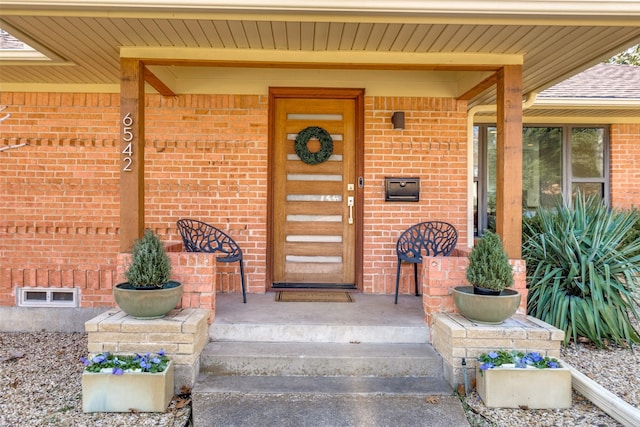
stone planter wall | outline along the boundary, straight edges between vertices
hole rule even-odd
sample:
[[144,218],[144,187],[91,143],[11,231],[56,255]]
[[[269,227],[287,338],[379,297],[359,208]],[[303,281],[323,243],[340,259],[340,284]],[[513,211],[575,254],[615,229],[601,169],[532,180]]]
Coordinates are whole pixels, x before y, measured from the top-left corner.
[[444,376],[454,389],[460,384],[464,384],[464,368],[462,364],[463,358],[466,363],[467,379],[469,386],[475,377],[476,359],[481,353],[502,349],[507,350],[518,350],[526,352],[536,351],[545,356],[559,358],[561,344],[564,338],[564,332],[538,319],[529,316],[517,314],[499,325],[483,325],[474,323],[458,314],[445,313],[435,315],[430,329],[432,344],[444,359]]
[[167,355],[175,364],[175,373],[174,390],[177,394],[182,386],[192,387],[195,383],[199,370],[199,357],[208,340],[208,325],[209,311],[202,309],[185,309],[172,311],[164,319],[144,320],[136,319],[119,310],[114,309],[106,312],[90,320],[85,323],[85,330],[88,334],[88,351],[92,354],[107,352],[125,354],[130,354],[146,352],[157,352],[163,348]]

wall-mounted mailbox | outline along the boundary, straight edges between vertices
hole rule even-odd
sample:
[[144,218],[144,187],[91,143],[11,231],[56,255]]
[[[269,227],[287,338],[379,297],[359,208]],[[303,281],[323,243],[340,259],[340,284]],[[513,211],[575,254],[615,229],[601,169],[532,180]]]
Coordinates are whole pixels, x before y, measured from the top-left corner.
[[420,178],[390,177],[385,177],[385,201],[408,202],[419,202],[419,194]]

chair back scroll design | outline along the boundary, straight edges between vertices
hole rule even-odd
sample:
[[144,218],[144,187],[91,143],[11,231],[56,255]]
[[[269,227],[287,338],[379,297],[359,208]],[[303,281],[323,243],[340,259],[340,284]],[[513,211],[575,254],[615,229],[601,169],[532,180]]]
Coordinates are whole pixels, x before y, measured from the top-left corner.
[[217,261],[226,263],[235,262],[239,262],[240,266],[242,289],[244,302],[246,303],[246,296],[243,261],[243,254],[241,249],[237,243],[227,234],[221,230],[211,225],[201,221],[192,219],[181,219],[177,221],[177,227],[182,239],[186,252],[198,252],[215,253],[219,254],[216,258]]
[[440,221],[428,221],[413,225],[402,233],[398,239],[396,246],[396,250],[398,258],[396,285],[395,303],[397,304],[401,262],[414,263],[415,294],[419,297],[417,265],[422,262],[424,256],[449,256],[455,248],[458,237],[458,233],[454,226],[449,223]]

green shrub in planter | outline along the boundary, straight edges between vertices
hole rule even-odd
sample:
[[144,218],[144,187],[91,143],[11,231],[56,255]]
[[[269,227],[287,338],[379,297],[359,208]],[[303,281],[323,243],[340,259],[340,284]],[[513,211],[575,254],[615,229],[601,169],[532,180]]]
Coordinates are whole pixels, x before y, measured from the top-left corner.
[[171,273],[171,262],[159,237],[152,230],[146,230],[144,236],[136,241],[132,249],[132,258],[131,263],[126,270],[125,275],[130,285],[137,288],[144,287],[154,287],[161,288],[169,281]]
[[538,218],[534,223],[525,222],[527,240],[523,242],[523,257],[527,264],[527,280],[529,289],[527,310],[529,314],[565,331],[565,345],[570,338],[586,337],[598,346],[605,346],[608,340],[622,345],[640,341],[640,335],[631,322],[632,317],[639,319],[637,306],[640,302],[640,239],[629,240],[627,236],[632,233],[638,221],[638,214],[633,211],[611,210],[603,204],[600,196],[586,198],[578,193],[575,199],[573,208],[561,204],[554,210],[539,209],[536,214]]
[[171,270],[171,262],[159,237],[148,229],[142,238],[137,240],[132,249],[131,262],[124,273],[129,282],[117,284],[114,288],[114,297],[119,307],[127,314],[140,319],[155,319],[164,317],[180,302],[183,292],[183,285],[179,282],[170,280]]
[[503,248],[502,241],[498,235],[490,231],[486,231],[482,238],[476,243],[469,256],[469,265],[466,272],[466,279],[475,287],[487,289],[495,291],[501,291],[513,285],[514,281],[512,268],[509,262],[508,257]]

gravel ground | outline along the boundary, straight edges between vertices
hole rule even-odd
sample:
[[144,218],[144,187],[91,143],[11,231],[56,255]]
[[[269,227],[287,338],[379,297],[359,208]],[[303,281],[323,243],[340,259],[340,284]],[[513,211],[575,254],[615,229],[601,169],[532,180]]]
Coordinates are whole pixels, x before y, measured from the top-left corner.
[[[589,344],[571,344],[561,350],[561,359],[634,407],[640,409],[640,344],[627,349],[613,345],[606,349],[597,349]],[[462,400],[467,407],[467,414],[472,426],[476,427],[495,426],[502,427],[537,426],[574,426],[605,427],[621,425],[581,395],[573,391],[573,406],[569,409],[555,410],[531,410],[486,408],[475,391]],[[638,323],[632,319],[632,323],[638,331]]]
[[[170,409],[167,413],[145,414],[82,413],[81,376],[83,367],[78,358],[86,355],[87,339],[85,334],[42,333],[0,333],[0,427],[42,426],[71,426],[112,427],[143,426],[182,427],[189,424],[189,406],[183,409]],[[575,367],[635,407],[640,408],[640,347],[636,346],[633,350],[618,348],[599,350],[583,344],[570,346],[563,350],[562,358]],[[617,422],[575,392],[572,408],[564,410],[487,409],[474,391],[464,401],[473,426],[498,426],[502,427],[537,426],[619,426]]]
[[5,427],[47,426],[100,427],[156,426],[169,427],[181,427],[188,423],[189,415],[189,405],[181,409],[173,408],[180,399],[174,399],[167,413],[83,413],[82,408],[81,375],[84,367],[79,358],[87,355],[87,335],[82,333],[42,333],[0,333],[0,414],[0,426]]
[[[487,408],[477,394],[473,392],[464,399],[471,425],[476,427],[493,426],[506,427],[527,426],[578,426],[591,427],[596,426],[605,427],[621,425],[581,395],[573,391],[573,406],[568,409],[546,410],[532,410]],[[592,379],[633,406],[640,409],[640,355],[640,346],[635,346],[633,350],[622,348],[598,349],[582,344],[577,345],[571,344],[561,352],[562,359]]]

